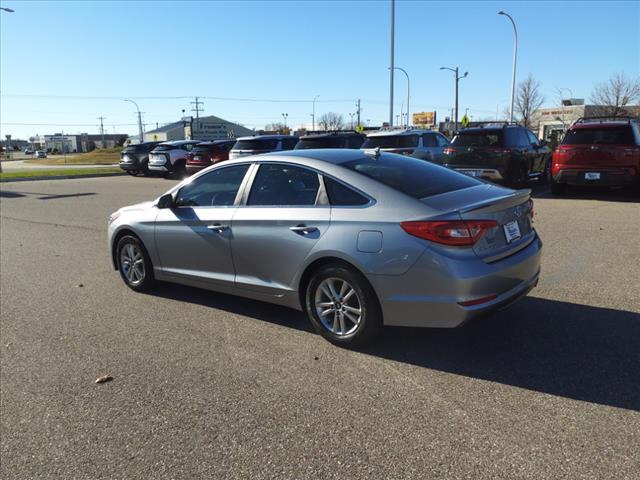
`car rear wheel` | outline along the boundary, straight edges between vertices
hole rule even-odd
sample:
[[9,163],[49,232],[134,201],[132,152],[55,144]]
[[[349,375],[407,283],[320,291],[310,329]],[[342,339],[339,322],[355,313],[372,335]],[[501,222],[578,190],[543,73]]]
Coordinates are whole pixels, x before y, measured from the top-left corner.
[[516,188],[522,188],[526,186],[528,179],[528,171],[527,166],[523,164],[514,165],[509,176],[508,180],[509,186]]
[[380,307],[375,293],[365,278],[358,272],[348,267],[340,265],[327,265],[314,272],[308,284],[305,297],[306,311],[315,330],[326,339],[339,346],[356,346],[363,345],[373,340],[380,332],[382,328],[382,317]]
[[125,235],[118,241],[116,253],[118,269],[124,282],[132,289],[139,292],[151,289],[155,283],[152,264],[148,254],[143,244],[139,239],[131,235]]
[[138,173],[138,171],[136,170],[126,170],[126,173],[132,176],[136,176]]
[[550,190],[552,194],[557,196],[562,195],[565,193],[566,188],[566,184],[556,182],[553,177],[549,170],[548,178],[548,182]]

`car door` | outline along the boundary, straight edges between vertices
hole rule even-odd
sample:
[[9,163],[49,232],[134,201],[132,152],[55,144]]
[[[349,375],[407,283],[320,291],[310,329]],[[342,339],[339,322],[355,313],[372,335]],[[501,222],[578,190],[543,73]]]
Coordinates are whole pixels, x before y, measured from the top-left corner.
[[291,290],[294,277],[315,245],[328,228],[330,219],[330,208],[326,202],[319,201],[322,197],[318,172],[304,167],[287,163],[264,162],[259,165],[252,182],[245,204],[238,207],[232,221],[233,238],[232,243],[232,254],[236,272],[236,287],[273,295],[279,295]]
[[526,130],[526,133],[529,141],[531,154],[531,172],[543,172],[545,167],[545,163],[547,155],[547,150],[544,146],[540,145],[540,142],[533,132]]
[[173,208],[160,209],[155,224],[155,241],[163,275],[190,280],[199,284],[206,288],[225,285],[233,286],[235,273],[231,256],[230,240],[232,236],[231,222],[242,183],[250,165],[249,163],[218,168],[195,178],[177,191]]

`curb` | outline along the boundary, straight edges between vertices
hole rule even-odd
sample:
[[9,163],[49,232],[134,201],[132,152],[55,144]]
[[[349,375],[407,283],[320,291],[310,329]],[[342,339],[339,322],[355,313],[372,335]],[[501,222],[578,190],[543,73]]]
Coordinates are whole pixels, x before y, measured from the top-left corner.
[[44,176],[22,177],[14,178],[0,179],[0,183],[5,183],[27,181],[51,180],[72,179],[92,178],[101,177],[122,176],[127,174],[124,172],[117,172],[113,173],[98,173],[75,175],[54,175]]

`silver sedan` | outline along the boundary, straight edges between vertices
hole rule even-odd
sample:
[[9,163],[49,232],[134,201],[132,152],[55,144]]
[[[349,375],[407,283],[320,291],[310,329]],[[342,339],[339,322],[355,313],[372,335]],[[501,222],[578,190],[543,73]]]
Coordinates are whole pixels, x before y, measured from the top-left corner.
[[219,163],[189,178],[154,201],[122,208],[110,216],[108,234],[111,261],[129,287],[140,292],[151,288],[158,279],[280,304],[306,312],[315,330],[336,345],[357,345],[371,340],[387,325],[422,327],[455,327],[478,315],[504,306],[525,295],[538,282],[542,244],[533,226],[533,207],[529,190],[513,190],[474,179],[429,162],[379,151],[335,150],[292,150]]

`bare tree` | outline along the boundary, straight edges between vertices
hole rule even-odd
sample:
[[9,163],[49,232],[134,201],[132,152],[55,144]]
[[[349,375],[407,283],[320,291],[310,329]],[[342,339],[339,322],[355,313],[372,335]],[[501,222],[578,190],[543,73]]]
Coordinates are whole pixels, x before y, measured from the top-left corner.
[[540,108],[544,101],[544,97],[540,91],[540,83],[529,73],[528,77],[519,84],[515,101],[515,110],[520,117],[525,127],[530,127],[531,123],[531,118],[534,111]]
[[632,104],[637,101],[640,101],[640,79],[636,78],[628,78],[622,73],[617,73],[611,77],[608,81],[596,85],[591,95],[591,100],[593,104],[601,107],[599,113],[603,115],[620,116],[628,114],[625,107]]
[[267,131],[271,131],[284,132],[285,128],[286,128],[283,122],[274,122],[265,125],[265,130]]
[[332,112],[327,112],[320,117],[318,123],[322,129],[327,130],[341,130],[344,126],[344,120],[343,115]]

